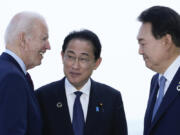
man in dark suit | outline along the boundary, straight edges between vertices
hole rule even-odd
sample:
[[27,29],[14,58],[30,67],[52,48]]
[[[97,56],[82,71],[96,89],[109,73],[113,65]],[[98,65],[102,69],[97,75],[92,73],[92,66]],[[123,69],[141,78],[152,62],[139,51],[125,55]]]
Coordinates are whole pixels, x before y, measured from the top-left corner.
[[64,69],[65,77],[61,80],[54,82],[44,86],[37,90],[37,94],[41,109],[44,123],[44,135],[127,135],[127,127],[123,104],[120,92],[111,87],[93,80],[90,77],[93,71],[98,67],[101,62],[100,54],[101,52],[101,45],[99,40],[96,34],[88,30],[83,30],[81,31],[75,31],[69,34],[65,39],[62,48],[62,52],[61,52]]
[[173,10],[167,7],[159,6],[155,6],[146,10],[141,13],[138,19],[142,22],[137,38],[139,42],[140,47],[139,48],[139,52],[143,57],[147,67],[158,73],[153,76],[151,83],[150,93],[144,121],[144,135],[180,135],[180,127],[179,129],[180,121],[180,61],[180,15]]
[[40,64],[43,57],[43,52],[44,54],[47,49],[51,49],[48,40],[48,31],[46,23],[42,16],[36,13],[28,12],[22,12],[15,15],[10,22],[6,30],[5,37],[6,49],[0,57],[0,135],[42,135],[42,120],[39,107],[38,102],[35,95],[32,81],[27,71],[27,70],[32,68]]

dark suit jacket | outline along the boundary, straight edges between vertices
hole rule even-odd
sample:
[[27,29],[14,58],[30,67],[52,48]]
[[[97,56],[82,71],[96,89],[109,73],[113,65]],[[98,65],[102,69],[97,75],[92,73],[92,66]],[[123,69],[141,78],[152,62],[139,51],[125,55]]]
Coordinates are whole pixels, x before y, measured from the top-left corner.
[[[127,135],[127,126],[126,121],[123,104],[121,97],[120,92],[106,85],[98,83],[92,80],[91,81],[91,87],[89,103],[87,117],[85,127],[84,135]],[[67,102],[65,91],[65,79],[62,79],[62,80],[55,82],[49,84],[38,89],[36,94],[37,94],[41,109],[45,127],[44,128],[44,135],[73,135],[73,130],[70,118]],[[96,109],[100,104],[101,102],[103,105],[98,112]],[[62,105],[61,107],[57,107],[58,103]]]
[[0,57],[0,135],[41,135],[42,125],[42,121],[40,116],[40,112],[37,99],[36,98],[33,90],[26,79],[25,75],[17,62],[9,55],[5,53],[3,53]]
[[144,121],[144,135],[180,135],[180,92],[176,89],[180,89],[180,67],[173,79],[166,93],[153,121],[151,122],[153,110],[157,95],[158,87],[159,89],[158,82],[158,74],[157,74],[152,78],[150,92],[149,98]]

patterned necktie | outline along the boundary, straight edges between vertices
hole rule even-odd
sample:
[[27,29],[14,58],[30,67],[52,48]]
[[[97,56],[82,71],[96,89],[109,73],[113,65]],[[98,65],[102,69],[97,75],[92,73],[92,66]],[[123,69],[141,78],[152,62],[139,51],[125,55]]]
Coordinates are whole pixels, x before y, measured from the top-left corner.
[[29,73],[27,71],[26,77],[29,83],[33,90],[34,90],[34,87],[33,82]]
[[153,120],[158,109],[162,101],[164,94],[164,88],[166,80],[167,79],[163,76],[162,75],[159,81],[159,87],[160,85],[159,90],[159,94],[156,100],[156,101],[153,112],[152,119]]
[[80,96],[82,95],[82,92],[78,91],[73,93],[76,95],[76,96],[73,109],[73,119],[72,123],[74,132],[74,135],[83,135],[85,122],[84,121],[84,116],[80,100]]

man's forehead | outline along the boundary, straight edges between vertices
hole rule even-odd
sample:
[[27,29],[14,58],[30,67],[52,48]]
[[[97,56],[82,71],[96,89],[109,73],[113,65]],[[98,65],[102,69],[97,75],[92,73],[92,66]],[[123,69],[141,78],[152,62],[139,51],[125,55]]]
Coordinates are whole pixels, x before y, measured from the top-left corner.
[[140,28],[138,33],[137,38],[139,40],[145,40],[143,39],[147,36],[152,36],[152,34],[151,30],[152,32],[151,28],[151,24],[149,23],[143,23]]

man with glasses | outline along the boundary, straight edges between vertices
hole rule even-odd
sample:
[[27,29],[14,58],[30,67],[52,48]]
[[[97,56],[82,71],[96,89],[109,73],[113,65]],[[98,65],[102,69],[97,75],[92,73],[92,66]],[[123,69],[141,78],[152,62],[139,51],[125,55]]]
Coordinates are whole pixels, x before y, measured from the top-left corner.
[[61,53],[64,69],[65,77],[61,80],[51,83],[38,89],[36,93],[39,101],[43,117],[44,123],[44,134],[47,135],[127,135],[127,125],[124,110],[123,104],[120,92],[104,84],[96,82],[90,78],[93,70],[97,69],[101,62],[101,56],[100,58],[101,48],[101,44],[96,34],[88,30],[84,30],[80,31],[75,31],[69,34],[65,39],[63,44]]

